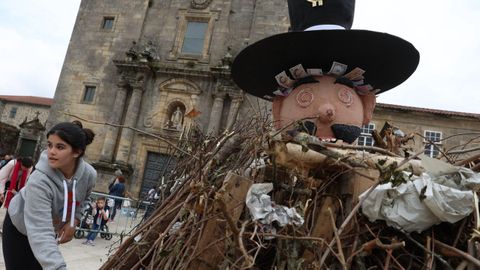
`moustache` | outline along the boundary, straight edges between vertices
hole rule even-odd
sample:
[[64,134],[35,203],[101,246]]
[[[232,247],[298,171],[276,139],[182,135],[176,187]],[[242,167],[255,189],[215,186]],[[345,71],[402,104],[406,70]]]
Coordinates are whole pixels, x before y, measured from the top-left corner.
[[[335,136],[335,138],[343,141],[350,144],[354,142],[361,134],[361,128],[357,126],[352,125],[340,124],[333,124],[331,127],[332,131]],[[304,121],[298,128],[297,126],[297,131],[306,133],[310,135],[314,136],[317,130],[316,124],[311,121]]]
[[361,132],[361,128],[357,126],[342,124],[335,124],[331,126],[332,131],[337,139],[340,139],[350,144],[352,143],[360,136]]

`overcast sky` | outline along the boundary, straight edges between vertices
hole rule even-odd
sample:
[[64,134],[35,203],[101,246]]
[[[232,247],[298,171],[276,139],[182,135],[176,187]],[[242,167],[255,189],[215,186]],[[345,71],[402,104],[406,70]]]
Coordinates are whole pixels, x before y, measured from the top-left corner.
[[[480,18],[480,1],[476,0],[450,1],[444,0],[406,0],[402,1],[380,0],[357,0],[353,29],[363,29],[389,33],[403,38],[411,42],[420,51],[420,63],[415,73],[403,84],[379,96],[378,102],[420,107],[475,113],[480,113],[480,77],[480,24],[477,18]],[[0,2],[0,95],[25,95],[53,97],[80,2],[80,0],[4,0]]]

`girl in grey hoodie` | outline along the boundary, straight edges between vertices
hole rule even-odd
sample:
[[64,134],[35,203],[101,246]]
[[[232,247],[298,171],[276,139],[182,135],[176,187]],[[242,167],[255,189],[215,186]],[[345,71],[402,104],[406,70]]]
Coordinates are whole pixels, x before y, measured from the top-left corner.
[[88,144],[92,142],[94,134],[90,129],[84,129],[79,121],[75,121],[72,123],[66,122],[55,125],[47,134],[47,150],[43,151],[33,173],[29,177],[27,185],[18,192],[11,201],[4,223],[2,241],[6,270],[33,269],[40,269],[49,270],[66,269],[66,265],[57,245],[70,241],[81,216],[79,205],[88,197],[95,184],[96,172],[94,168],[84,161],[82,157]]

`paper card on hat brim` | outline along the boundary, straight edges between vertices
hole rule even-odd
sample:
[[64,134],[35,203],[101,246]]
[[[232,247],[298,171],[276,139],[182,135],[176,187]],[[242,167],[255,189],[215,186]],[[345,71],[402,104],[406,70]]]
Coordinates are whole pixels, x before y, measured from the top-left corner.
[[353,81],[361,79],[361,76],[363,79],[363,76],[362,76],[365,72],[366,71],[358,67],[357,67],[345,75],[343,76],[346,78]]
[[290,73],[294,78],[295,79],[299,79],[304,78],[308,76],[308,74],[303,67],[302,64],[299,64],[289,69]]
[[285,88],[289,88],[292,87],[295,81],[290,78],[286,73],[287,72],[283,71],[281,72],[275,76],[275,78],[278,84],[283,87]]
[[337,76],[342,76],[346,71],[348,67],[348,65],[334,61],[333,62],[330,71],[327,73]]
[[322,69],[318,68],[313,68],[315,69],[307,69],[307,73],[312,76],[323,76],[323,72]]

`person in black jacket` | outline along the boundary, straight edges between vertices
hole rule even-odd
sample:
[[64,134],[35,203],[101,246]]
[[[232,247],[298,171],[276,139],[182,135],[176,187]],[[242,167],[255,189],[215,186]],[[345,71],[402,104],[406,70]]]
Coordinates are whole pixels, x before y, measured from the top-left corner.
[[[118,197],[124,197],[125,193],[125,179],[122,175],[118,175],[115,180],[109,187],[109,195],[115,196]],[[116,215],[117,209],[120,209],[122,204],[122,199],[116,198],[114,199],[115,203],[112,209],[111,217],[110,218],[113,222]]]

